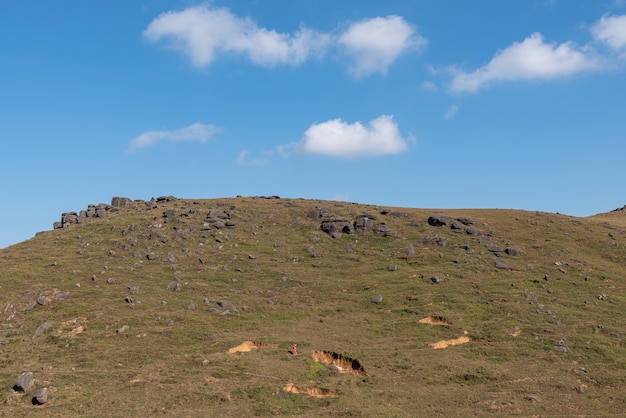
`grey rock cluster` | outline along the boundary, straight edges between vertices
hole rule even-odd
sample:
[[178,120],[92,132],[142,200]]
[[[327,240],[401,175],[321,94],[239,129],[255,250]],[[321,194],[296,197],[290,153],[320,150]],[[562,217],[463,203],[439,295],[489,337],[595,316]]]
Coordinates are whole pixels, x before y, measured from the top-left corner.
[[452,217],[444,215],[437,214],[429,217],[427,222],[431,226],[438,227],[449,226],[451,230],[457,232],[461,232],[464,230],[469,235],[477,236],[480,235],[480,231],[474,227],[474,220],[467,218],[459,218],[453,219]]
[[[390,227],[384,222],[377,222],[377,218],[373,215],[369,214],[361,214],[356,217],[354,222],[343,218],[327,218],[321,221],[320,229],[335,238],[340,238],[344,233],[349,234],[358,233],[363,234],[372,232],[381,236],[390,236]],[[327,212],[322,209],[317,209],[310,213],[309,217],[313,219],[320,217]]]
[[83,222],[88,218],[102,218],[106,217],[107,213],[119,210],[120,207],[128,206],[132,201],[131,199],[124,197],[113,197],[110,205],[102,203],[96,205],[92,204],[88,205],[87,209],[79,212],[66,212],[61,214],[61,221],[53,223],[53,229],[59,229],[68,227],[74,224],[78,224]]

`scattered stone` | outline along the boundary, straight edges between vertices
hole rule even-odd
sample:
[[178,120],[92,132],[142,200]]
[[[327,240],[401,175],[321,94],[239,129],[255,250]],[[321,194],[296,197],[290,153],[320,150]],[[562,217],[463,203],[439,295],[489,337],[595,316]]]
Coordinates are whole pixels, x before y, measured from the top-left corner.
[[26,392],[30,390],[34,385],[33,376],[32,372],[28,371],[21,374],[16,380],[15,384],[13,388],[15,391],[22,392]]
[[502,260],[494,260],[494,264],[497,269],[508,269],[507,263]]
[[129,330],[129,326],[128,325],[124,325],[115,332],[119,334],[120,334],[125,332]]
[[378,304],[382,303],[383,299],[383,296],[381,295],[375,295],[371,300],[372,302]]
[[42,405],[46,403],[48,399],[49,391],[50,390],[46,387],[41,387],[36,393],[32,401],[33,405]]
[[440,276],[435,276],[431,277],[431,282],[435,284],[443,284],[445,280],[444,277]]
[[51,322],[46,321],[37,328],[32,338],[33,339],[35,339],[39,337],[49,330],[52,326]]
[[538,395],[534,394],[531,394],[526,398],[530,401],[537,402],[542,402],[542,398]]
[[146,255],[146,258],[149,260],[154,260],[159,257],[154,253],[151,252]]
[[180,292],[182,289],[182,284],[179,282],[173,282],[168,285],[168,289],[172,290],[176,292]]
[[521,254],[521,250],[511,247],[509,247],[505,249],[506,254],[510,256],[517,256]]
[[397,270],[397,266],[395,264],[391,264],[388,266],[388,270],[391,271],[395,271]]

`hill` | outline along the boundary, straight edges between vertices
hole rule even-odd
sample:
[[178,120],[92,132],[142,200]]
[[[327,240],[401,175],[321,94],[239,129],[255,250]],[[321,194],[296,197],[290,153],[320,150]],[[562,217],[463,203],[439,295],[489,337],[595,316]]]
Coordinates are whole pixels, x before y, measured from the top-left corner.
[[[55,229],[0,251],[0,414],[8,416],[207,416],[395,416],[618,415],[626,413],[624,395],[626,353],[624,348],[626,256],[625,226],[619,213],[587,218],[514,210],[446,210],[381,207],[343,202],[257,197],[188,200],[165,197],[145,202],[114,198],[111,205],[90,206],[84,212],[65,214]],[[22,390],[15,382],[23,372],[32,372],[33,385]]]

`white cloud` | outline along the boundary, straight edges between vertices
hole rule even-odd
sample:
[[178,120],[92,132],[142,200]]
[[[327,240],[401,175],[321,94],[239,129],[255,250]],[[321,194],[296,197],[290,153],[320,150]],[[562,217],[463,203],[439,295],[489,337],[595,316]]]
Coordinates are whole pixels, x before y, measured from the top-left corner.
[[322,57],[330,48],[339,49],[351,58],[350,72],[358,78],[376,73],[385,74],[390,66],[400,55],[409,50],[424,48],[428,43],[426,39],[416,34],[416,29],[399,16],[378,17],[353,23],[336,35],[316,31],[302,26],[295,33],[280,33],[272,29],[260,27],[251,19],[238,17],[225,8],[213,8],[206,3],[179,11],[171,11],[163,13],[154,19],[143,32],[143,38],[152,43],[163,42],[168,47],[177,51],[188,57],[193,66],[203,68],[209,65],[222,54],[244,56],[253,64],[271,68],[280,65],[300,65],[312,57]]
[[616,16],[605,15],[591,27],[591,33],[595,39],[607,45],[612,49],[616,51],[626,51],[626,15]]
[[450,119],[454,117],[457,113],[459,109],[459,106],[457,105],[451,105],[444,115],[444,119]]
[[415,34],[416,29],[401,17],[393,16],[378,17],[351,24],[338,38],[338,43],[344,47],[347,54],[351,56],[354,61],[350,68],[351,73],[357,77],[367,76],[376,73],[386,74],[388,67],[403,53],[412,48],[424,48],[428,42],[425,38]]
[[359,122],[349,124],[339,119],[335,119],[313,125],[306,130],[302,139],[296,147],[299,152],[307,154],[318,154],[336,157],[351,158],[399,153],[408,150],[407,141],[400,135],[398,127],[391,116],[383,115],[371,121],[365,126]]
[[496,82],[522,80],[545,79],[551,79],[568,76],[585,71],[598,69],[602,66],[600,60],[588,48],[580,48],[570,42],[563,43],[559,45],[544,42],[542,35],[538,33],[534,33],[521,42],[517,42],[497,53],[488,64],[471,72],[455,71],[451,86],[451,90],[458,92],[472,92]]
[[130,153],[162,141],[178,142],[189,141],[195,141],[203,143],[211,139],[220,129],[210,124],[195,123],[189,126],[177,130],[169,131],[165,130],[155,131],[149,131],[141,134],[131,141],[128,150]]
[[210,65],[219,53],[228,53],[246,56],[254,64],[271,67],[281,64],[298,65],[305,61],[311,56],[323,53],[330,40],[329,36],[303,27],[293,34],[285,34],[259,27],[252,20],[235,16],[226,8],[211,8],[207,5],[199,5],[177,12],[166,12],[154,19],[143,33],[144,38],[151,42],[156,42],[166,39],[170,47],[188,56],[194,66],[203,67]]

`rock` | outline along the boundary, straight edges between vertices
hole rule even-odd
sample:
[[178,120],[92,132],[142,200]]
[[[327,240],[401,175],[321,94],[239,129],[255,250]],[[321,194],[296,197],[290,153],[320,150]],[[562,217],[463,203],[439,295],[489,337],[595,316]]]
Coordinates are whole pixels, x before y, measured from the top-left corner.
[[542,398],[538,395],[534,394],[530,394],[527,398],[529,400],[535,402],[542,402]]
[[395,271],[397,270],[397,266],[395,264],[391,264],[388,266],[388,270],[391,271]]
[[435,276],[431,277],[431,282],[435,284],[443,284],[445,280],[444,277],[440,276]]
[[391,236],[391,232],[389,227],[387,223],[381,222],[383,223],[376,224],[373,229],[373,232],[377,235],[385,237]]
[[65,212],[67,213],[62,213],[62,217],[61,222],[62,226],[60,227],[64,228],[70,225],[79,223],[78,222],[78,214],[75,212]]
[[115,196],[117,197],[113,197],[111,202],[111,206],[116,207],[123,207],[129,205],[132,201],[131,199],[124,197],[119,197]]
[[34,385],[33,376],[32,372],[28,371],[21,374],[16,380],[15,384],[13,388],[15,391],[22,392],[26,392],[30,390]]
[[382,303],[383,299],[382,295],[375,295],[371,300],[372,302],[378,304]]
[[127,325],[123,325],[121,328],[117,329],[116,333],[121,334],[119,333],[123,333],[129,330],[129,326]]
[[316,208],[316,209],[308,213],[308,218],[311,219],[315,220],[320,219],[327,215],[329,211],[323,208]]
[[357,216],[355,221],[354,228],[357,233],[365,233],[369,232],[373,229],[374,223],[376,219],[374,216],[366,214]]
[[176,292],[180,292],[182,289],[182,284],[179,282],[172,282],[168,285],[168,289],[172,290]]
[[480,234],[480,230],[472,226],[471,226],[466,229],[466,233],[469,235],[475,236],[479,236]]
[[461,218],[457,218],[457,221],[461,222],[464,225],[469,226],[474,224],[474,222],[473,220],[468,218],[463,218],[463,217]]
[[463,229],[464,225],[459,221],[457,220],[452,222],[451,227],[452,230],[459,230]]
[[350,234],[354,232],[354,229],[352,223],[344,219],[340,218],[330,218],[332,219],[327,219],[322,222],[320,228],[323,231],[329,234],[334,238],[340,238],[342,233]]
[[33,405],[42,405],[47,402],[49,391],[50,390],[46,387],[41,387],[36,393],[32,401]]
[[39,337],[49,330],[52,326],[51,322],[46,321],[38,327],[33,335],[32,339],[35,339]]
[[151,252],[146,255],[146,258],[149,260],[154,260],[159,257],[154,253]]
[[520,250],[516,248],[509,247],[505,249],[505,253],[508,255],[513,256],[517,256],[521,254],[521,252]]
[[508,269],[508,267],[506,263],[502,260],[496,260],[495,259],[494,264],[497,269]]
[[452,221],[452,218],[448,216],[442,215],[433,215],[428,218],[428,224],[432,226],[444,226],[448,224]]
[[404,248],[403,250],[404,254],[408,257],[414,256],[415,254],[415,249],[413,245],[411,243],[410,245]]

